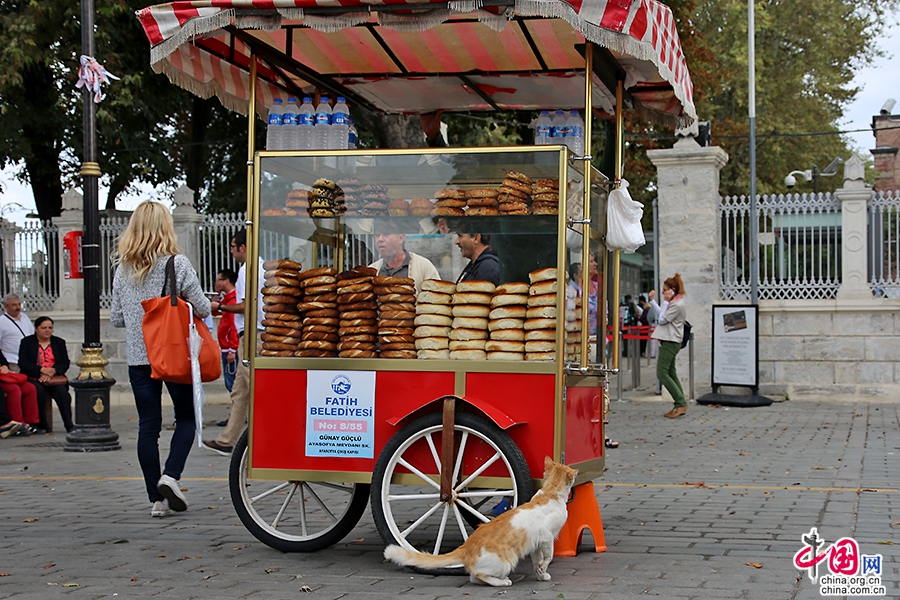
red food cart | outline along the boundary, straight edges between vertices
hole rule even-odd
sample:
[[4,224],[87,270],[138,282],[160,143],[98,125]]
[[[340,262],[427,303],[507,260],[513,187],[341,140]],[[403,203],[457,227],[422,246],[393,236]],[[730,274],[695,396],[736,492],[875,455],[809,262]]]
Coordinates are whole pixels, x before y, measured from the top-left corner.
[[[522,314],[541,314],[540,336],[522,319],[522,346],[541,340],[541,351],[462,354],[413,352],[410,359],[384,358],[377,351],[362,358],[311,356],[249,337],[252,391],[249,428],[234,450],[230,473],[232,500],[243,523],[261,541],[283,551],[316,551],[338,542],[356,525],[370,500],[376,526],[385,541],[425,552],[444,552],[460,543],[475,526],[528,499],[540,483],[545,455],[580,469],[578,484],[601,476],[604,466],[604,391],[607,375],[616,370],[617,349],[597,335],[618,312],[618,259],[604,249],[606,194],[622,175],[622,110],[628,107],[679,125],[695,119],[691,82],[669,8],[655,0],[467,0],[386,3],[320,0],[192,0],[150,7],[137,13],[152,46],[151,64],[175,83],[202,97],[217,96],[227,108],[248,114],[248,290],[272,273],[261,273],[256,258],[287,260],[337,275],[376,260],[373,241],[385,220],[452,282],[458,256],[451,237],[436,231],[430,213],[379,212],[375,199],[435,200],[441,191],[500,190],[511,171],[557,188],[557,209],[457,217],[450,228],[489,236],[500,258],[500,282],[527,285]],[[585,139],[591,141],[592,115],[613,115],[618,125],[615,180],[611,182],[592,166],[590,143],[582,156],[562,144],[514,147],[265,151],[254,147],[255,129],[277,97],[344,96],[352,110],[397,114],[585,109]],[[344,207],[321,218],[285,201],[290,197],[310,200],[324,181],[342,190]],[[580,281],[567,281],[569,263],[589,264],[592,255],[601,266],[613,265],[609,274],[584,272]],[[447,326],[449,344],[468,349],[480,346]],[[543,272],[542,302],[532,305],[536,272]],[[249,315],[256,314],[257,298],[248,295]],[[418,316],[424,302],[405,307]],[[493,328],[482,339],[493,341]]]

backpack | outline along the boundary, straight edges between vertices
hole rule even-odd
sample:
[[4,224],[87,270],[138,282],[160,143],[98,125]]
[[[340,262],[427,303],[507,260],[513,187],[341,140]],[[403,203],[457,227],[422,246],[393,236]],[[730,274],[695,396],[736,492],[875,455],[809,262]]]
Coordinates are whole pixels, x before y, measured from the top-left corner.
[[691,338],[692,326],[686,319],[683,328],[683,335],[681,343],[681,348],[685,348],[690,340]]

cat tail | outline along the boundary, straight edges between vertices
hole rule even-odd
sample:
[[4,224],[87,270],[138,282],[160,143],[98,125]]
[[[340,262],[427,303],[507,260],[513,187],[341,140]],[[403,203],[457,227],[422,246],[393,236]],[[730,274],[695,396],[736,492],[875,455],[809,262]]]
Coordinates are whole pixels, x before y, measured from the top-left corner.
[[389,560],[399,565],[416,567],[426,569],[430,569],[444,567],[457,566],[462,564],[461,555],[458,549],[446,554],[436,555],[414,552],[396,545],[388,545],[384,552],[384,557]]

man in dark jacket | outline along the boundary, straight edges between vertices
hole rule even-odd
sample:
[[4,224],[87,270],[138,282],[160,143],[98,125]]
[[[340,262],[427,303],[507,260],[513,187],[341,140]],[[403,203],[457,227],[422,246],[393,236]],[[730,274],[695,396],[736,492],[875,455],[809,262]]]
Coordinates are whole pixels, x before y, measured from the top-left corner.
[[456,282],[470,280],[489,281],[496,285],[500,285],[499,258],[489,245],[490,239],[487,234],[479,233],[458,233],[456,243],[462,255],[470,260],[469,264],[465,267]]

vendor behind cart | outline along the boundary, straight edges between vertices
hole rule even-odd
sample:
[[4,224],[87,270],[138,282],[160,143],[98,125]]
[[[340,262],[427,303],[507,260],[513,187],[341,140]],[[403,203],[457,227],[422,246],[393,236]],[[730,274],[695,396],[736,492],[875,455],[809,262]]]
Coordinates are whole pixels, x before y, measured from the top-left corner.
[[438,271],[432,262],[423,256],[405,250],[405,234],[401,233],[399,225],[389,219],[381,219],[375,223],[375,246],[378,253],[381,258],[370,265],[377,270],[379,276],[402,277],[408,277],[414,280],[417,294],[421,286],[421,282],[427,279],[441,279]]

